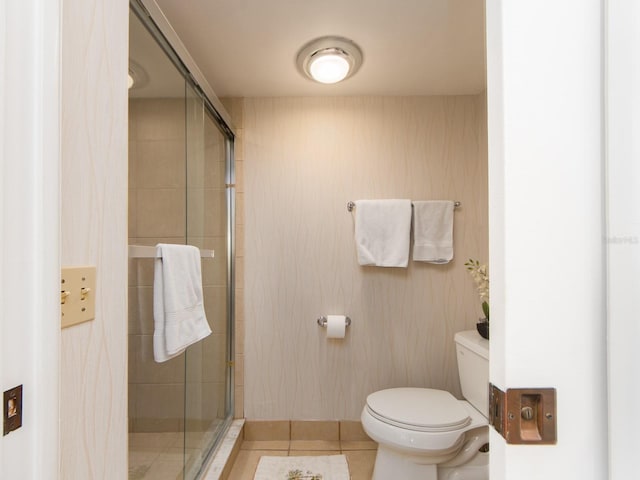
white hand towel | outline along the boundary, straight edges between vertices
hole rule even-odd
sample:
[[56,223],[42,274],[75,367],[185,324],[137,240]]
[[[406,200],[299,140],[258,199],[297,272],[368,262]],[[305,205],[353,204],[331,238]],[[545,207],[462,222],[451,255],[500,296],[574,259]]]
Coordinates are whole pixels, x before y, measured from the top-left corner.
[[190,345],[208,336],[211,332],[204,310],[202,289],[201,260],[198,248],[186,245],[158,244],[154,268],[154,358],[156,362],[164,362],[180,354]]
[[453,219],[454,201],[415,201],[414,206],[414,237],[413,260],[439,264],[445,264],[452,260],[453,256]]
[[407,267],[409,254],[411,219],[411,201],[407,199],[395,199],[391,200],[360,200],[356,201],[355,237],[357,249],[358,261],[360,265],[371,265],[383,267]]

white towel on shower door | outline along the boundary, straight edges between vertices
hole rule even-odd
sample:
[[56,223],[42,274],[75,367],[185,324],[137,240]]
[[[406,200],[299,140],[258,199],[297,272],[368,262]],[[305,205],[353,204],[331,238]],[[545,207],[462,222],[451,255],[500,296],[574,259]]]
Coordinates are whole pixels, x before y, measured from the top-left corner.
[[408,263],[411,221],[411,201],[407,199],[391,199],[389,200],[360,200],[356,201],[355,237],[359,264],[383,267],[407,267]]
[[208,336],[211,332],[204,310],[201,269],[201,261],[199,249],[193,246],[186,245],[158,244],[154,268],[154,358],[156,362],[164,362],[180,354],[190,345]]
[[454,201],[417,201],[413,203],[414,209],[413,213],[414,219],[414,237],[413,260],[437,264],[445,264],[452,260],[453,256],[453,219]]

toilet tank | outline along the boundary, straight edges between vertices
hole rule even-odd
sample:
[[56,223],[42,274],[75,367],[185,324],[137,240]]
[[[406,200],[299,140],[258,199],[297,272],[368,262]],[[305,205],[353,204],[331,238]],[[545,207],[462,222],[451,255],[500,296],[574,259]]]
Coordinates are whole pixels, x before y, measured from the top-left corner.
[[461,385],[463,397],[487,418],[489,410],[488,406],[489,398],[489,341],[481,337],[476,330],[470,330],[456,333],[454,339],[456,345],[456,349],[459,377]]

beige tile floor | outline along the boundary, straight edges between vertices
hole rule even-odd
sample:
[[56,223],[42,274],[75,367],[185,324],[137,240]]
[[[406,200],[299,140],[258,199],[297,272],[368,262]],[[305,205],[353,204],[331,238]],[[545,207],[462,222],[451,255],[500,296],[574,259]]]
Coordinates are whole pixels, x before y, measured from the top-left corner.
[[160,433],[129,433],[129,480],[175,480],[182,477],[185,451],[183,447],[184,435],[179,432],[164,432]]
[[[156,433],[129,433],[128,480],[182,480],[184,463],[200,457],[201,450],[194,448],[185,448],[185,434],[181,432],[160,432]],[[187,435],[186,441],[192,440],[192,445],[197,443]],[[194,440],[200,437],[193,434]]]
[[376,443],[364,441],[360,442],[301,441],[275,441],[244,441],[236,459],[228,480],[253,480],[258,463],[261,456],[305,456],[342,454],[346,456],[352,480],[371,480],[376,451]]
[[244,426],[244,439],[228,480],[252,480],[261,456],[265,455],[286,456],[299,456],[345,454],[352,480],[371,480],[376,454],[377,444],[369,438],[358,421],[247,421]]
[[[352,480],[370,480],[373,473],[377,444],[366,437],[358,422],[341,422],[338,428],[338,422],[253,422],[246,426],[243,440],[229,476],[227,480],[253,480],[260,457],[264,455],[277,456],[304,456],[344,454],[347,460]],[[190,451],[183,452],[184,437],[182,433],[129,433],[129,480],[182,480],[183,453],[190,455]]]

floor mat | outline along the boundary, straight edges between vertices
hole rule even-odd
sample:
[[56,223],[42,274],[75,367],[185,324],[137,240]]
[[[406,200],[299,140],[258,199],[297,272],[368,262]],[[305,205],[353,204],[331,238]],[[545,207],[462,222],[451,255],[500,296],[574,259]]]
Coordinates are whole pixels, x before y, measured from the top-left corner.
[[261,456],[254,479],[255,480],[349,480],[350,478],[348,466],[345,455],[331,455],[329,456],[289,456],[285,457],[269,456]]

